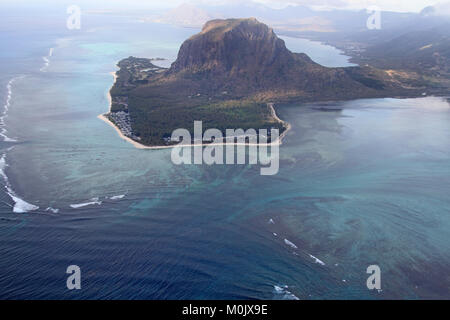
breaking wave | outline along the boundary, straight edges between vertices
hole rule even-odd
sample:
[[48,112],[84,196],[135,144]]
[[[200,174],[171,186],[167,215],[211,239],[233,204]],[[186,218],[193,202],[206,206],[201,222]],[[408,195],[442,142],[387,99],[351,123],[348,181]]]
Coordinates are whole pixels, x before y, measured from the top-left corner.
[[315,263],[317,263],[321,265],[325,265],[325,263],[316,257],[310,254],[309,255],[310,257],[315,260]]
[[284,243],[289,246],[295,249],[299,248],[292,242],[287,239],[284,239]]
[[59,213],[59,209],[50,207],[47,207],[45,211],[51,212],[55,214]]
[[45,72],[49,66],[50,62],[50,58],[51,58],[53,54],[54,48],[50,48],[49,51],[48,55],[43,57],[44,62],[44,66],[40,69],[41,72]]
[[119,195],[110,197],[109,199],[112,200],[119,200],[125,197],[125,194],[121,195]]
[[9,180],[5,172],[5,168],[7,167],[6,159],[6,155],[4,153],[0,159],[0,175],[3,177],[5,184],[6,193],[10,196],[14,203],[13,208],[13,212],[18,213],[24,213],[37,210],[39,207],[29,203],[19,197],[14,191],[11,186],[9,182]]
[[300,300],[300,299],[289,291],[287,285],[274,285],[274,289],[275,297],[276,298],[283,300]]
[[102,201],[99,201],[99,198],[93,198],[88,202],[77,204],[71,204],[70,207],[74,209],[77,209],[82,208],[88,206],[97,205],[101,205],[102,203]]
[[3,110],[1,114],[0,115],[0,136],[3,137],[3,141],[10,142],[16,142],[17,140],[8,137],[7,135],[7,131],[5,127],[5,120],[8,114],[8,111],[10,107],[12,96],[12,86],[14,82],[20,78],[24,77],[22,76],[18,76],[13,78],[8,82],[7,87],[7,95]]

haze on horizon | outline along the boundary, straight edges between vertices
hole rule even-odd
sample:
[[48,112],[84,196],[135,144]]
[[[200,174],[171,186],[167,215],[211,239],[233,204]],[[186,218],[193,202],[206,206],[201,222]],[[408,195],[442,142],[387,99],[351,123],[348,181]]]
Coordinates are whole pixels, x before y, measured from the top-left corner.
[[199,6],[221,6],[226,5],[241,6],[262,5],[276,9],[281,9],[290,6],[303,6],[318,10],[331,10],[335,9],[352,10],[362,10],[375,5],[384,11],[407,12],[419,12],[424,8],[428,6],[435,6],[441,14],[450,14],[450,1],[446,0],[400,0],[396,1],[386,0],[163,0],[150,0],[146,1],[138,0],[98,0],[94,1],[84,0],[65,0],[61,1],[51,0],[40,1],[39,4],[29,0],[0,0],[0,5],[9,6],[31,6],[48,7],[75,4],[91,10],[109,10],[114,11],[120,9],[132,10],[135,9],[167,9],[174,8],[183,4],[189,4]]

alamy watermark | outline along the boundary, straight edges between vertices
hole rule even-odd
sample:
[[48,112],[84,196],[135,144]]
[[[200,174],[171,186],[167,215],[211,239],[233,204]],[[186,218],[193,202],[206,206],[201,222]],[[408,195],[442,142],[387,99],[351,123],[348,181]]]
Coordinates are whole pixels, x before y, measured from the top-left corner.
[[81,29],[81,8],[76,5],[72,5],[68,7],[66,11],[69,16],[66,21],[66,25],[69,30],[77,30]]
[[380,30],[381,28],[381,11],[380,7],[376,6],[371,6],[367,8],[367,13],[370,15],[367,20],[366,25],[369,30]]
[[378,290],[378,292],[381,292],[381,270],[379,266],[377,265],[370,265],[367,269],[366,273],[370,274],[366,282],[367,288],[370,290]]
[[266,167],[260,167],[260,175],[274,175],[278,173],[279,169],[279,148],[280,140],[279,129],[275,128],[254,130],[256,129],[226,129],[226,133],[224,138],[222,131],[215,129],[208,129],[203,134],[203,126],[202,121],[194,121],[194,136],[186,129],[178,129],[173,132],[170,138],[170,142],[180,142],[172,149],[171,158],[172,162],[177,165],[186,164],[228,165],[239,164],[249,164],[254,165],[259,164]]
[[81,288],[81,270],[79,266],[75,265],[71,265],[67,267],[66,272],[66,273],[71,275],[66,279],[66,285],[69,290],[80,290]]

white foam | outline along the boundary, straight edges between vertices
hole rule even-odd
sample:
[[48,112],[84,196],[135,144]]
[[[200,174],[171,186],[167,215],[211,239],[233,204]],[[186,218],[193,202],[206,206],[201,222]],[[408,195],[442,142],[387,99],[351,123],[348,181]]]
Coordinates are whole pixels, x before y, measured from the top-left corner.
[[8,142],[16,142],[17,140],[8,137],[6,128],[4,128],[5,124],[5,120],[11,103],[12,95],[12,86],[15,81],[23,77],[24,76],[17,76],[19,77],[15,77],[10,80],[9,81],[7,85],[7,96],[3,109],[2,113],[0,115],[0,127],[1,125],[0,132],[0,136],[3,137],[3,141]]
[[8,182],[8,178],[5,173],[4,171],[6,167],[6,163],[5,156],[4,153],[0,159],[0,174],[3,178],[6,181],[4,182]]
[[53,52],[54,48],[50,48],[48,55],[43,57],[44,62],[44,66],[40,69],[41,72],[45,72],[48,67],[49,67],[50,63],[50,56],[51,58],[53,56]]
[[270,221],[268,223],[270,224],[274,224],[274,220],[272,218],[268,220]]
[[278,295],[282,295],[282,299],[285,300],[300,300],[300,299],[289,291],[287,285],[274,285],[274,292]]
[[310,254],[309,255],[310,257],[316,261],[314,262],[322,265],[325,265],[325,263],[319,259],[314,256]]
[[3,130],[1,133],[0,131],[0,136],[4,137],[3,138],[3,141],[6,142],[17,142],[17,140],[7,137],[5,133],[4,132]]
[[121,199],[125,197],[124,193],[123,195],[119,195],[110,197],[109,199],[112,200],[117,200]]
[[29,203],[18,197],[14,195],[14,192],[9,188],[7,188],[8,190],[7,194],[11,197],[15,204],[13,208],[13,212],[18,213],[25,213],[39,209],[39,207]]
[[296,249],[298,248],[295,244],[290,241],[286,239],[284,239],[285,244],[288,245],[293,248]]
[[37,210],[39,207],[29,203],[17,196],[17,195],[11,187],[9,181],[9,180],[5,172],[5,169],[7,165],[5,157],[7,156],[4,153],[0,159],[0,174],[3,178],[5,182],[6,193],[9,195],[14,202],[13,211],[15,213],[24,213]]
[[59,213],[59,209],[54,208],[50,207],[46,208],[46,211],[49,211],[56,214],[57,213]]
[[274,285],[275,292],[278,293],[282,293],[284,290],[284,288],[276,285]]
[[90,202],[83,203],[77,204],[71,204],[70,207],[76,209],[88,206],[97,205],[101,205],[102,203],[103,202],[98,200],[100,199],[98,197],[96,198],[92,198]]

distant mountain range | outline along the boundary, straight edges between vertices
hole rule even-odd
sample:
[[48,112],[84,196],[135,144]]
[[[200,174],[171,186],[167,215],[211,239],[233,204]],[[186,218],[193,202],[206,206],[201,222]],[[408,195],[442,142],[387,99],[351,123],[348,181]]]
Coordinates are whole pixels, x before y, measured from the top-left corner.
[[[215,4],[209,4],[196,5],[184,3],[177,7],[169,10],[153,21],[189,27],[200,27],[209,20],[216,19],[241,18],[253,17],[269,25],[277,31],[320,32],[347,32],[354,33],[367,31],[366,23],[370,14],[365,10],[314,10],[306,6],[291,5],[281,9],[273,9],[262,4],[248,1],[243,3]],[[450,17],[441,14],[439,10],[432,6],[424,8],[421,13],[407,13],[382,11],[382,31],[393,30],[407,26],[415,28],[424,28],[438,25]],[[423,26],[424,18],[428,18],[427,24]]]
[[160,23],[173,24],[188,27],[201,27],[205,23],[214,17],[205,10],[189,4],[183,4],[170,10],[163,15],[155,19],[154,18],[154,22]]
[[197,6],[186,3],[182,4],[175,8],[169,10],[157,18],[153,19],[154,22],[172,24],[185,27],[202,27],[207,21],[215,19],[239,18],[254,17],[268,24],[289,30],[320,31],[328,32],[335,30],[330,26],[331,22],[326,18],[322,17],[306,7],[294,6],[279,10],[272,9],[263,5],[250,2],[245,3],[217,5],[207,5]]
[[392,69],[411,70],[423,74],[431,76],[450,77],[450,23],[424,30],[413,30],[385,42],[378,43],[367,48],[360,62],[369,61],[371,65],[385,69]]

